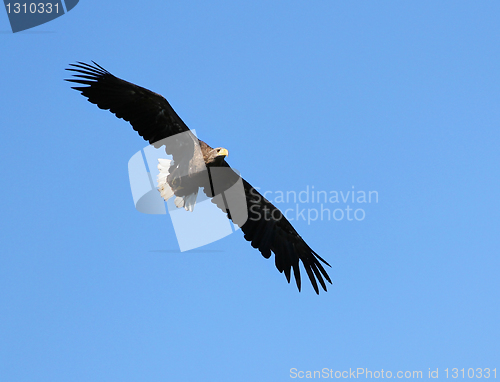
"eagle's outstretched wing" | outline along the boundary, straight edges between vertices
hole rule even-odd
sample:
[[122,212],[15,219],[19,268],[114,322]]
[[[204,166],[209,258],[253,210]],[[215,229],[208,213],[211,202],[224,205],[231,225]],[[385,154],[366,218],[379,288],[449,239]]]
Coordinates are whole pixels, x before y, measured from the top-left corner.
[[[83,96],[87,97],[89,102],[96,104],[99,108],[109,110],[118,117],[128,121],[137,132],[152,145],[158,142],[164,143],[165,138],[176,136],[173,140],[166,140],[169,144],[166,148],[167,153],[173,156],[174,161],[179,162],[184,158],[191,158],[198,140],[174,110],[165,98],[158,94],[139,86],[116,77],[93,61],[94,66],[81,62],[70,64],[71,68],[66,70],[76,72],[71,79],[67,79],[67,81],[86,86],[74,86],[73,89],[80,91]],[[161,147],[158,143],[155,147]]]
[[252,246],[260,251],[265,258],[269,258],[272,251],[275,255],[275,264],[280,273],[284,272],[288,282],[290,282],[290,275],[292,267],[297,286],[300,292],[301,284],[299,265],[300,259],[317,294],[319,294],[316,278],[326,292],[327,288],[324,279],[331,283],[330,279],[321,262],[330,266],[326,261],[313,251],[297,232],[279,209],[266,199],[253,187],[243,179],[248,209],[248,219],[241,228],[246,240],[250,241]]
[[[270,258],[273,252],[275,256],[275,264],[280,273],[284,273],[289,284],[292,268],[298,289],[301,290],[301,280],[299,266],[299,261],[302,263],[315,290],[319,294],[317,279],[323,289],[327,290],[325,280],[331,283],[329,276],[321,263],[330,266],[327,262],[311,249],[293,227],[280,210],[264,197],[252,186],[242,178],[244,195],[235,195],[239,190],[231,187],[240,178],[235,172],[231,170],[216,178],[211,170],[212,189],[204,188],[204,192],[209,196],[217,195],[211,199],[232,221],[240,227],[244,234],[244,238],[251,243],[252,247],[258,249],[265,258]],[[247,214],[231,210],[226,199],[230,194],[234,200],[245,200]],[[231,169],[225,161],[223,165]],[[231,189],[229,195],[224,191]]]
[[[205,148],[212,149],[208,145],[198,140],[176,113],[165,98],[158,94],[116,77],[94,62],[94,66],[80,62],[67,69],[76,73],[73,78],[67,80],[84,86],[73,86],[99,108],[109,110],[118,117],[128,121],[143,138],[153,144],[169,137],[183,137],[176,140],[169,140],[166,149],[176,162],[193,157],[193,147],[199,147],[198,143]],[[319,295],[318,280],[323,290],[327,290],[325,280],[332,283],[322,264],[330,265],[309,247],[277,207],[268,201],[253,187],[243,179],[243,186],[248,213],[248,220],[238,222],[227,209],[227,204],[220,198],[211,199],[242,229],[245,238],[267,258],[274,252],[276,268],[285,274],[287,281],[290,282],[292,268],[298,289],[301,289],[299,262],[302,263],[315,290]],[[219,166],[230,167],[224,160]],[[205,189],[205,193],[210,194],[214,191]]]

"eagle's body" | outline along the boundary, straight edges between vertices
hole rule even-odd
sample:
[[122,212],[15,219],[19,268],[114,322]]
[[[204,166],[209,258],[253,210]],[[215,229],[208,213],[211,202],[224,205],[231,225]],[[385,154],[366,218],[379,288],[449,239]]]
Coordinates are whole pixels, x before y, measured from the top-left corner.
[[[281,212],[246,181],[242,179],[248,217],[243,221],[229,210],[224,198],[216,198],[241,178],[226,162],[227,150],[220,148],[214,149],[194,135],[176,113],[165,98],[151,91],[120,79],[116,77],[95,63],[91,65],[79,62],[67,70],[77,72],[72,79],[67,80],[84,86],[72,87],[80,92],[99,108],[109,110],[118,117],[128,121],[145,140],[157,147],[164,145],[167,153],[173,156],[173,162],[160,160],[158,181],[160,194],[166,199],[176,196],[176,205],[189,210],[193,210],[197,192],[200,188],[220,208],[242,229],[245,238],[268,259],[273,251],[275,255],[275,263],[278,270],[284,273],[289,283],[292,268],[299,291],[301,286],[299,263],[301,261],[316,292],[319,293],[317,279],[326,292],[325,279],[332,283],[321,262],[328,264],[308,246]],[[213,183],[214,167],[223,169],[224,176]]]

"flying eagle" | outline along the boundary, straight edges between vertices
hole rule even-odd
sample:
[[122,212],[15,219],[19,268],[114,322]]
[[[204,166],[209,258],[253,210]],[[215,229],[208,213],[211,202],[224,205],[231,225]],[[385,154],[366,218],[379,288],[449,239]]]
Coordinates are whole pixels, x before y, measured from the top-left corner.
[[[274,253],[276,267],[280,273],[284,273],[289,284],[292,267],[297,287],[300,292],[301,282],[299,263],[301,261],[315,291],[319,294],[318,281],[324,290],[327,290],[325,280],[332,283],[322,264],[331,266],[313,250],[305,242],[277,207],[264,198],[256,189],[243,179],[244,197],[246,204],[245,219],[238,218],[228,207],[226,199],[217,197],[241,178],[230,167],[225,159],[228,153],[224,148],[213,148],[195,136],[177,114],[165,98],[156,93],[116,77],[96,63],[90,64],[79,62],[66,69],[77,73],[68,81],[82,85],[73,87],[99,108],[109,110],[118,117],[128,121],[137,132],[148,142],[158,148],[164,145],[167,154],[172,155],[173,161],[159,160],[158,189],[165,200],[175,196],[175,205],[193,211],[198,190],[202,189],[223,212],[243,231],[245,239],[267,259]],[[215,173],[214,169],[225,169],[225,175],[216,182],[204,175],[208,172]]]

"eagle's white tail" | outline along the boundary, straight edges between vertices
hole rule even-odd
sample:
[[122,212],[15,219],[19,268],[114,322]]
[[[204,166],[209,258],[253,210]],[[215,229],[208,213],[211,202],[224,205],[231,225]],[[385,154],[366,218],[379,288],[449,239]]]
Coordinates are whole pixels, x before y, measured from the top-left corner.
[[[158,160],[159,162],[158,167],[159,173],[157,177],[158,187],[159,192],[165,201],[167,201],[174,196],[174,191],[167,182],[167,178],[169,174],[169,169],[171,166],[171,160],[159,158]],[[174,201],[177,208],[184,207],[186,211],[193,211],[197,196],[198,190],[196,192],[186,196],[177,196]]]

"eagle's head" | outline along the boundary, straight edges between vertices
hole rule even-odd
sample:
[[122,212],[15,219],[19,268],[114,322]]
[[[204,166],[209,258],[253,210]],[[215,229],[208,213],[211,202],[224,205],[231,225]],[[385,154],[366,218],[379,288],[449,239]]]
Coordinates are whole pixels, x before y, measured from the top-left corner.
[[216,166],[220,166],[221,164],[224,160],[227,155],[228,157],[228,151],[224,148],[219,147],[209,151],[205,159],[206,166],[209,167]]

